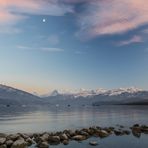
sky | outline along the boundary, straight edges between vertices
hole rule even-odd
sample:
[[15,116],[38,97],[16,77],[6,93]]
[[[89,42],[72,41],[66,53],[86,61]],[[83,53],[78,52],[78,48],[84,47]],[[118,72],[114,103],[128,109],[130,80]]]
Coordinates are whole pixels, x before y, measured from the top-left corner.
[[143,89],[148,90],[148,0],[61,0],[0,0],[0,83],[31,92],[36,92],[40,94],[49,92],[55,89],[68,91],[82,88],[89,89],[105,88],[109,89],[134,86]]

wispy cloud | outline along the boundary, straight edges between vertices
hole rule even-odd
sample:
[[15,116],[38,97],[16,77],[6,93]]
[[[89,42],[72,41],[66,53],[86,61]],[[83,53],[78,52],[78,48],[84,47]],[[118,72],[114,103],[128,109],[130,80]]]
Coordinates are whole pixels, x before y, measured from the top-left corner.
[[65,50],[61,48],[42,48],[39,50],[50,52],[63,52]]
[[140,43],[144,41],[141,36],[136,35],[131,38],[127,40],[119,41],[121,42],[117,43],[118,46],[122,46],[136,43]]
[[32,51],[40,51],[53,52],[62,52],[65,50],[61,48],[44,47],[40,47],[34,48],[36,47],[31,47],[19,45],[16,47],[21,50]]
[[78,22],[80,27],[80,30],[77,35],[81,38],[82,37],[88,38],[92,38],[96,36],[108,34],[120,34],[136,28],[142,25],[148,24],[148,1],[146,0],[123,0],[125,1],[119,0],[97,0],[99,1],[92,0],[85,5],[85,10],[82,14],[78,16],[79,20]]

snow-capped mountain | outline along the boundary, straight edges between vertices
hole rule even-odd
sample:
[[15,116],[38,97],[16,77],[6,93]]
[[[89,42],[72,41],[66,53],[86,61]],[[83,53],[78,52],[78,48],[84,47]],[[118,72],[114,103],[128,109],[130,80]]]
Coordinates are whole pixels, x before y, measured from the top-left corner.
[[132,94],[143,91],[143,90],[135,87],[131,87],[129,88],[121,88],[117,89],[109,90],[105,92],[104,91],[104,95],[114,96],[123,94],[124,93],[128,93]]
[[60,94],[58,91],[59,90],[56,90],[52,91],[50,95],[52,96],[56,96]]
[[21,105],[25,105],[30,104],[28,105],[34,104],[38,104],[42,103],[42,99],[41,98],[27,92],[20,90],[4,85],[1,85],[0,83],[0,105],[16,105],[20,104]]
[[99,95],[111,96],[115,96],[120,95],[125,93],[134,94],[138,92],[142,92],[144,90],[134,87],[130,87],[128,88],[121,88],[109,90],[101,88],[95,90],[91,90],[81,89],[77,91],[73,92],[69,92],[65,93],[66,92],[60,93],[59,94],[58,90],[55,90],[50,93],[48,94],[50,95],[44,95],[46,96],[50,96],[65,95],[72,95],[76,98],[77,97],[85,97]]
[[62,105],[70,105],[77,106],[92,105],[111,104],[148,104],[148,91],[145,91],[134,87],[126,88],[122,88],[110,90],[102,89],[102,88],[95,90],[90,90],[80,89],[79,91],[69,92],[65,91],[62,93],[58,93],[62,91],[55,90],[48,95],[50,96],[37,96],[24,91],[7,86],[3,85],[0,85],[0,105],[40,105],[44,104],[49,105],[47,104],[53,105],[57,104]]
[[80,89],[80,90],[73,93],[61,93],[61,94],[56,91],[55,95],[49,96],[45,98],[44,98],[47,102],[50,101],[51,103],[68,104],[106,104],[125,104],[140,103],[138,102],[144,103],[148,103],[148,91],[145,91],[141,89],[139,89],[135,87],[131,87],[127,88],[123,88],[108,90],[104,89],[90,90]]

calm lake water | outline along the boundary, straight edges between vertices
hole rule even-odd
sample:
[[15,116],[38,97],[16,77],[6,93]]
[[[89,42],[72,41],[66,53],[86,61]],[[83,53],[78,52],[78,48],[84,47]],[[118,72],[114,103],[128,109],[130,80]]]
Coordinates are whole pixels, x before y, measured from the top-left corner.
[[[112,126],[123,125],[128,128],[129,127],[136,123],[140,124],[144,124],[148,125],[148,106],[107,106],[89,107],[83,106],[78,108],[74,107],[70,107],[64,106],[66,107],[46,106],[36,106],[24,107],[12,106],[8,107],[2,106],[0,108],[0,132],[11,133],[23,132],[28,133],[35,132],[54,131],[58,131],[66,129],[77,129],[85,127],[94,126],[101,126],[103,127],[108,126]],[[125,148],[129,147],[140,148],[146,148],[148,145],[148,136],[143,134],[140,139],[136,138],[132,135],[128,136],[115,137],[114,135],[104,139],[94,139],[100,143],[98,147],[103,148],[118,148],[116,147]],[[81,143],[75,142],[71,142],[67,147],[68,148],[73,147],[71,148],[78,147],[92,147],[88,145],[90,139]],[[66,146],[60,145],[58,146],[50,146],[55,147],[62,148]]]

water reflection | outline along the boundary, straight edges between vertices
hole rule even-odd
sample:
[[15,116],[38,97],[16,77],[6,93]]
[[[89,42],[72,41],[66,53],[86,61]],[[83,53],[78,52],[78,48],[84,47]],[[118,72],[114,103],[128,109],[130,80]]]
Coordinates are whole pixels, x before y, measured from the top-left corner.
[[91,106],[75,108],[77,107],[64,107],[58,106],[60,107],[50,106],[28,106],[24,107],[20,106],[14,106],[6,107],[2,106],[4,107],[0,107],[0,131],[3,132],[31,132],[52,131],[63,130],[69,128],[71,129],[80,128],[96,125],[103,126],[114,126],[117,124],[128,126],[130,126],[136,123],[144,124],[148,124],[148,117],[147,119],[148,110],[147,106],[109,106],[89,107]]

